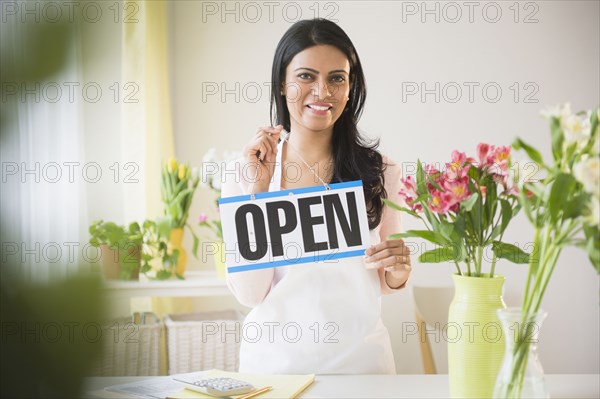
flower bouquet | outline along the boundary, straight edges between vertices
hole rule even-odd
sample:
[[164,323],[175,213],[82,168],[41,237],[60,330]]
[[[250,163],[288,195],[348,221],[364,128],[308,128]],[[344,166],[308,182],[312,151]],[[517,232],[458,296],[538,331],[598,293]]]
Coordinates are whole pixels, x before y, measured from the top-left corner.
[[[409,214],[422,220],[426,228],[392,235],[394,239],[423,238],[437,247],[421,253],[418,259],[423,263],[454,262],[457,271],[453,278],[455,285],[455,294],[448,311],[448,326],[470,326],[468,332],[459,333],[456,339],[448,339],[448,368],[451,397],[491,397],[504,352],[504,342],[487,339],[489,326],[498,326],[497,310],[506,307],[501,296],[505,277],[495,275],[495,267],[498,259],[502,258],[515,263],[528,263],[529,255],[516,246],[503,241],[504,234],[510,222],[519,212],[518,189],[514,184],[510,175],[511,162],[510,157],[511,147],[481,143],[477,147],[477,160],[459,151],[453,152],[443,171],[430,164],[423,166],[419,160],[417,164],[416,179],[409,175],[401,180],[400,196],[405,204],[399,205],[386,200],[388,206]],[[491,266],[486,271],[489,255],[485,249],[491,249]]]
[[[423,166],[420,160],[417,164],[416,180],[411,176],[402,178],[400,196],[407,206],[402,206],[386,200],[386,204],[395,209],[409,214],[422,220],[427,230],[410,230],[403,233],[395,234],[390,238],[422,238],[440,247],[422,253],[418,259],[423,263],[454,262],[458,275],[477,277],[493,277],[497,258],[503,258],[515,263],[528,263],[529,255],[516,246],[502,241],[504,232],[521,207],[518,200],[519,191],[510,178],[510,158],[511,146],[497,146],[481,143],[477,146],[478,160],[456,150],[451,154],[451,162],[447,163],[443,172],[430,164]],[[493,256],[489,273],[483,273],[484,248],[489,246],[492,248]]]
[[[512,146],[524,150],[545,176],[537,180],[522,179],[519,201],[528,219],[535,228],[533,252],[529,262],[529,268],[522,305],[516,331],[512,325],[511,346],[496,384],[495,397],[517,398],[523,395],[546,395],[543,391],[536,391],[536,387],[524,386],[525,379],[531,384],[531,376],[525,377],[531,352],[535,347],[535,339],[540,321],[540,306],[549,281],[563,248],[573,245],[582,248],[587,252],[592,265],[600,273],[600,150],[598,121],[600,109],[572,114],[569,104],[543,112],[550,122],[553,163],[547,164],[538,150],[517,138]],[[544,389],[543,382],[540,388]]]

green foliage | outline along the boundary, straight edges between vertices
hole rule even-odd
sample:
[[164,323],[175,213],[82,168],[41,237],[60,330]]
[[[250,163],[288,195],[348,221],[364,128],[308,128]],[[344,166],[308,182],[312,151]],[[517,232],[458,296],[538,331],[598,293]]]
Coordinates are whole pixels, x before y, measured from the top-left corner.
[[[387,200],[383,201],[391,208],[418,218],[425,224],[427,230],[411,230],[389,236],[393,239],[420,238],[440,247],[420,254],[419,261],[425,263],[455,262],[459,274],[482,277],[483,247],[492,246],[494,257],[490,275],[492,277],[497,257],[516,263],[527,263],[529,255],[515,246],[501,241],[510,222],[519,212],[521,208],[516,194],[509,188],[506,170],[499,175],[500,168],[492,164],[477,165],[465,157],[465,164],[454,164],[448,167],[454,169],[449,172],[440,172],[426,167],[418,160],[414,193],[416,197],[407,203],[410,209]],[[448,210],[438,209],[439,202],[445,200],[443,194],[457,185],[459,190],[468,187],[468,198],[463,198]],[[461,270],[459,263],[466,263],[466,270]],[[508,169],[508,164],[504,163],[502,167]],[[407,179],[404,183],[411,185]],[[405,193],[411,193],[409,188]]]
[[[89,241],[92,246],[97,247],[104,245],[117,252],[117,260],[121,267],[120,278],[128,281],[133,271],[141,267],[142,272],[150,267],[147,262],[142,256],[143,265],[141,265],[137,255],[141,251],[144,235],[138,223],[134,222],[130,224],[126,227],[118,225],[112,222],[106,222],[102,220],[97,220],[90,225],[89,230],[91,237]],[[106,253],[101,256],[110,256]]]

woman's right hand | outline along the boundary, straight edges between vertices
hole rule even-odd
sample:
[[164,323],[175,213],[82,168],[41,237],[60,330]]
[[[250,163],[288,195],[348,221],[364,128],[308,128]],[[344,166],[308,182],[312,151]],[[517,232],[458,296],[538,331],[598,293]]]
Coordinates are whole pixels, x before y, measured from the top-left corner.
[[265,192],[269,190],[269,185],[273,176],[275,168],[278,141],[283,128],[282,124],[275,127],[263,127],[259,128],[255,136],[243,149],[243,155],[247,164],[242,170],[242,178],[249,193]]

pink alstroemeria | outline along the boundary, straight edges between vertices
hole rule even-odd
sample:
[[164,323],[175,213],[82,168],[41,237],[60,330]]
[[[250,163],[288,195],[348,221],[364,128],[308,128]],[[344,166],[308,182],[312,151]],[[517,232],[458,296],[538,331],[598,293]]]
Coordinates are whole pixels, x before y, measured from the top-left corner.
[[503,177],[508,176],[509,170],[509,162],[511,150],[511,146],[499,146],[501,147],[494,148],[488,159],[488,170],[490,174],[498,175]]
[[450,193],[452,205],[461,203],[469,198],[471,194],[469,190],[468,185],[469,180],[468,177],[463,177],[453,180],[447,180],[443,183],[447,193]]
[[198,217],[198,221],[199,223],[203,223],[208,221],[208,216],[204,213],[200,213],[200,215]]
[[454,150],[451,155],[452,159],[451,163],[446,163],[446,179],[453,180],[467,176],[468,171],[474,161],[474,158],[467,158],[465,153]]
[[479,159],[479,163],[480,163],[479,167],[482,168],[488,165],[488,160],[494,148],[494,146],[490,146],[489,144],[483,143],[479,143],[477,146],[477,152]]
[[415,180],[411,175],[400,181],[401,189],[398,193],[405,204],[412,210],[416,212],[422,212],[422,205],[418,202],[412,203],[418,196],[416,190],[416,184]]
[[454,204],[452,195],[449,191],[441,192],[437,190],[432,190],[431,195],[431,199],[428,205],[430,209],[434,212],[441,214],[446,214]]
[[440,174],[440,171],[432,164],[426,164],[424,168],[425,173],[430,176]]

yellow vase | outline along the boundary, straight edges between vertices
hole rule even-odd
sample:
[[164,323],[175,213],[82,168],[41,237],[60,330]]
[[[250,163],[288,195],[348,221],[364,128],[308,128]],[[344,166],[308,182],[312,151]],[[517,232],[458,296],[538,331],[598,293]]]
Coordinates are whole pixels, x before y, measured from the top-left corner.
[[224,242],[215,242],[216,247],[216,251],[214,255],[214,260],[217,276],[217,277],[221,279],[225,279],[226,275],[225,255],[224,250]]
[[449,308],[448,321],[444,338],[448,344],[448,368],[451,398],[492,398],[494,390],[495,381],[503,358],[505,345],[501,325],[495,310],[507,308],[501,295],[505,278],[501,276],[487,277],[468,277],[454,274],[455,294]]
[[187,254],[182,244],[183,240],[184,228],[175,228],[170,231],[169,241],[172,250],[177,249],[179,253],[178,259],[175,271],[178,275],[183,276],[185,272],[187,264]]

